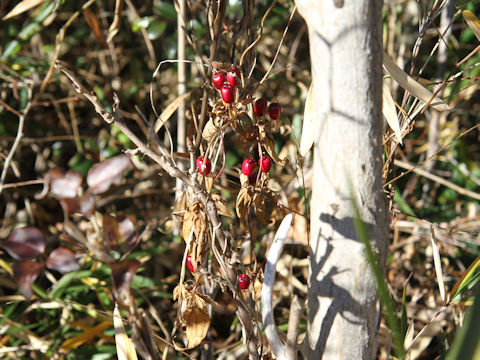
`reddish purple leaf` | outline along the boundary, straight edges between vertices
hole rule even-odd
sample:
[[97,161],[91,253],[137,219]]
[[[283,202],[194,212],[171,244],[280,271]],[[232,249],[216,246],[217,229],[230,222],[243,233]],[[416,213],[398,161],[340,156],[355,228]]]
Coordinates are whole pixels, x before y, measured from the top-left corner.
[[93,194],[100,194],[106,192],[112,184],[120,184],[123,178],[124,172],[132,168],[132,166],[129,155],[122,154],[104,161],[93,166],[88,173],[87,178],[87,183],[91,189]]
[[28,300],[32,297],[32,285],[38,276],[39,272],[43,269],[44,265],[33,261],[19,261],[21,262],[14,263],[12,267],[13,276],[23,296]]
[[83,196],[79,197],[71,198],[65,198],[60,201],[63,207],[67,214],[79,213],[83,214],[87,216],[91,216],[95,211],[96,207],[95,198],[90,192],[86,192]]
[[40,230],[34,227],[26,227],[24,228],[20,228],[13,230],[8,238],[3,245],[3,246],[10,256],[18,260],[29,260],[41,255],[45,251],[46,243],[46,239]]
[[50,191],[53,195],[60,199],[68,198],[72,198],[76,197],[82,184],[83,180],[81,173],[74,171],[69,171],[65,174],[58,169],[50,169],[44,177],[49,181]]
[[61,247],[58,247],[50,253],[47,259],[46,264],[47,267],[62,273],[66,273],[81,269],[76,259],[74,252],[69,249]]
[[116,300],[121,307],[127,308],[134,304],[134,300],[131,291],[130,286],[133,279],[137,270],[141,264],[138,260],[125,260],[124,261],[113,263],[111,266],[112,272],[113,288],[113,292]]
[[103,215],[103,223],[104,239],[112,250],[118,251],[124,254],[130,253],[138,243],[139,239],[135,230],[135,223],[128,217],[120,215],[116,217],[111,215]]

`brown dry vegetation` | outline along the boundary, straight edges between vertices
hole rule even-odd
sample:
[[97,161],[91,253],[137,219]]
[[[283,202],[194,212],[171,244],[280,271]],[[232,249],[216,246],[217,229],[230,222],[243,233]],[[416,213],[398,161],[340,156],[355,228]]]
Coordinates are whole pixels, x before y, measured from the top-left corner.
[[[164,60],[177,59],[177,14],[172,2],[92,1],[85,2],[21,1],[31,8],[2,21],[0,68],[0,150],[2,174],[0,180],[0,240],[0,355],[9,359],[100,359],[115,358],[120,337],[111,320],[121,316],[140,357],[246,359],[249,344],[263,345],[262,354],[267,359],[271,353],[259,327],[254,329],[256,341],[242,339],[242,324],[235,312],[244,306],[256,327],[264,257],[284,214],[295,213],[292,229],[278,266],[275,287],[275,317],[281,331],[286,332],[292,293],[306,299],[308,271],[308,204],[313,173],[310,155],[300,161],[298,150],[305,97],[310,84],[307,29],[290,1],[257,2],[243,12],[241,3],[231,2],[214,26],[218,8],[211,2],[187,1],[186,26],[187,91],[193,91],[186,102],[187,151],[177,152],[177,112],[157,131],[157,114],[177,99],[178,63]],[[472,299],[468,288],[454,288],[459,279],[476,279],[476,268],[461,278],[480,253],[478,240],[480,167],[478,147],[478,55],[472,54],[479,42],[459,10],[479,11],[471,4],[457,5],[441,24],[442,7],[436,2],[388,2],[384,6],[384,48],[394,61],[420,83],[443,98],[451,110],[438,112],[431,107],[417,113],[418,99],[387,78],[399,115],[403,146],[399,146],[393,130],[385,124],[385,191],[390,201],[391,235],[386,276],[399,316],[405,311],[403,327],[411,358],[434,359],[446,353]],[[213,70],[240,64],[244,52],[242,67],[246,88],[245,109],[259,96],[283,106],[278,129],[266,129],[275,142],[262,144],[273,156],[289,160],[288,165],[273,164],[268,180],[256,187],[264,194],[272,189],[276,199],[264,198],[256,204],[257,217],[248,207],[239,210],[236,199],[242,188],[240,167],[245,157],[259,157],[257,142],[247,143],[238,129],[229,125],[222,143],[211,143],[221,155],[213,172],[214,190],[231,216],[220,216],[226,250],[220,262],[209,246],[215,227],[204,201],[192,191],[188,200],[175,202],[175,173],[138,145],[132,137],[121,132],[126,126],[157,156],[163,145],[172,159],[190,169],[193,190],[205,183],[192,162],[206,151],[210,142],[199,139],[208,113],[226,111],[209,80]],[[38,246],[28,250],[30,264],[17,266],[22,259],[14,229],[29,226],[40,230]],[[190,250],[201,263],[194,276],[185,267],[185,246],[192,228],[198,240]],[[391,352],[391,335],[382,317],[379,327],[381,360]],[[253,279],[248,292],[240,291],[233,280],[243,271]],[[64,191],[69,188],[89,196],[68,204]],[[93,174],[92,166],[113,158],[121,162]],[[8,0],[0,4],[0,17],[10,13],[17,3]],[[74,185],[65,176],[68,170],[80,173],[81,183]],[[301,316],[299,340],[306,334],[305,305]],[[179,311],[181,301],[192,304],[190,312]],[[209,108],[202,110],[202,95],[210,96]],[[177,220],[190,224],[176,235]],[[62,257],[53,250],[59,247],[73,251]],[[221,38],[217,49],[211,49],[212,36]],[[113,317],[114,299],[120,306],[121,314]],[[24,276],[36,276],[32,290]],[[46,182],[50,184],[47,196],[39,197]],[[267,211],[271,224],[259,221]],[[189,341],[202,344],[185,351]],[[64,258],[73,268],[62,267]],[[97,188],[112,180],[111,187]],[[114,118],[118,126],[105,122]],[[443,281],[434,268],[441,269]]]

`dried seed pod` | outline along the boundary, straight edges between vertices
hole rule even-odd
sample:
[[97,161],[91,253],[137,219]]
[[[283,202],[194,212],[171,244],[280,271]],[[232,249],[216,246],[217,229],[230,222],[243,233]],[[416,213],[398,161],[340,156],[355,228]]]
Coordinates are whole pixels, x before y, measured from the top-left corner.
[[202,135],[203,139],[210,143],[216,136],[218,133],[221,127],[223,122],[221,118],[220,117],[216,117],[214,118],[210,118],[206,124],[203,130]]
[[233,122],[233,126],[235,130],[242,140],[246,142],[249,142],[255,139],[255,127],[252,120],[249,116],[248,114],[244,113],[237,117],[237,119]]

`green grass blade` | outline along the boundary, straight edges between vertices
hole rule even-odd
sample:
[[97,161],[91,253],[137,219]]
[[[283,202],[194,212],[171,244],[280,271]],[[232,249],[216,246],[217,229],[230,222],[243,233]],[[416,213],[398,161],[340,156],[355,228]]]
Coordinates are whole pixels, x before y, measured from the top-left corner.
[[479,339],[480,329],[480,286],[477,286],[476,288],[473,306],[469,308],[463,322],[463,326],[457,332],[452,346],[446,356],[445,360],[454,360],[463,359],[468,360],[472,359],[476,360],[480,360],[480,343]]
[[402,335],[401,328],[396,311],[394,302],[390,295],[384,276],[383,271],[379,264],[375,254],[370,243],[371,240],[366,226],[360,216],[356,203],[353,201],[355,216],[354,221],[356,232],[365,247],[366,256],[376,279],[378,292],[388,325],[392,332],[393,343],[396,355],[401,359],[405,359],[403,344],[404,340]]

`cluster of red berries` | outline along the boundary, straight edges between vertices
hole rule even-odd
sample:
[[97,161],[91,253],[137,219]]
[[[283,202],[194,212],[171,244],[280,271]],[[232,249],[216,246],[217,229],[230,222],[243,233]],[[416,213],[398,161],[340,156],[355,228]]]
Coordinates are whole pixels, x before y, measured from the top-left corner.
[[[246,290],[249,287],[250,283],[250,279],[248,275],[244,273],[241,274],[237,276],[239,277],[237,278],[239,286],[242,290]],[[194,268],[191,257],[191,253],[187,255],[186,263],[187,267],[192,273],[194,272]]]
[[[256,168],[257,164],[257,162],[252,158],[248,158],[243,161],[241,170],[243,174],[249,176],[253,174]],[[268,173],[271,168],[272,164],[272,160],[268,155],[264,154],[259,160],[258,162],[258,166],[260,167],[261,172],[266,173]]]
[[[255,115],[259,117],[263,117],[267,109],[267,100],[263,98],[259,98],[254,104],[254,111]],[[273,120],[277,120],[280,116],[281,112],[281,106],[277,103],[273,102],[275,103],[271,103],[268,107],[268,113],[269,117]]]
[[225,74],[221,72],[218,72],[212,75],[212,81],[217,90],[219,90],[223,101],[228,104],[234,103],[235,95],[235,89],[240,83],[241,74],[239,67],[232,67],[232,69]]

